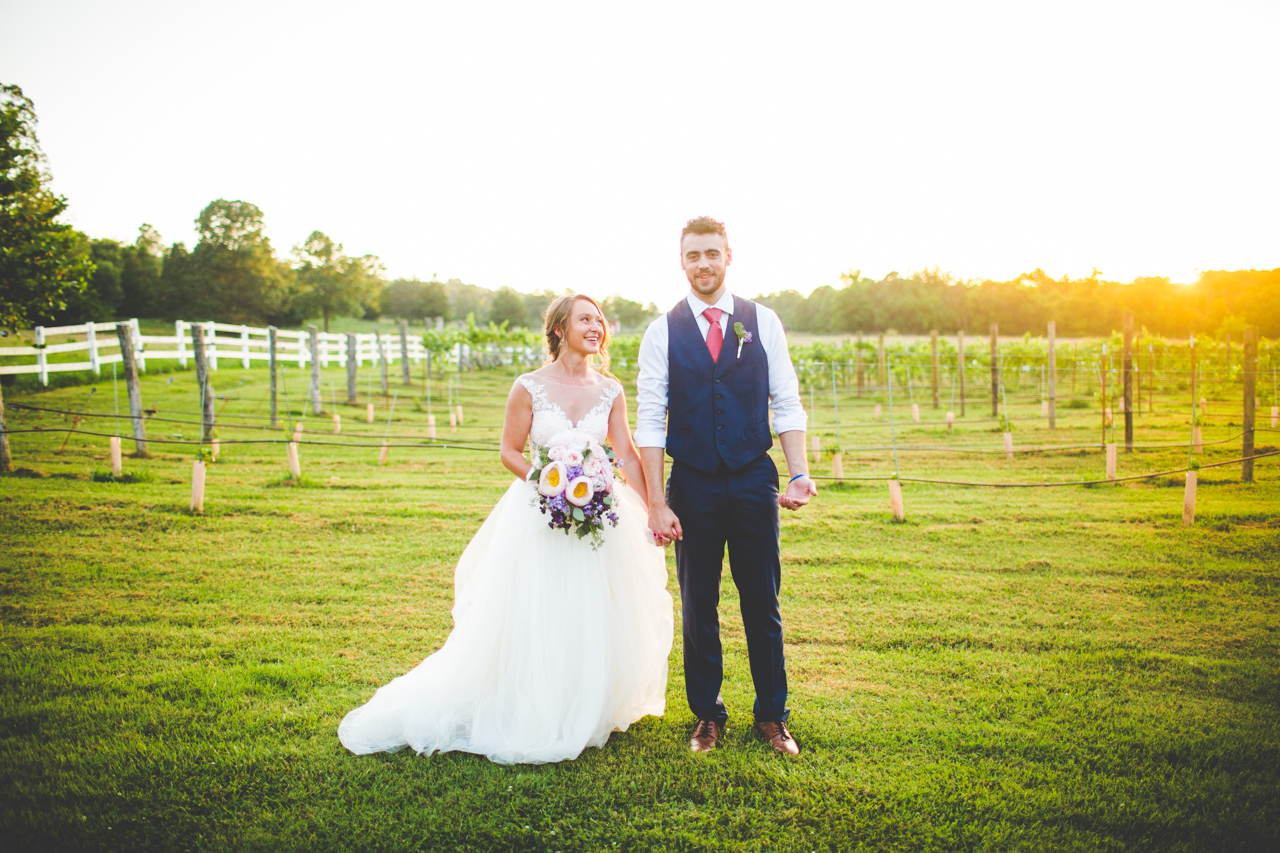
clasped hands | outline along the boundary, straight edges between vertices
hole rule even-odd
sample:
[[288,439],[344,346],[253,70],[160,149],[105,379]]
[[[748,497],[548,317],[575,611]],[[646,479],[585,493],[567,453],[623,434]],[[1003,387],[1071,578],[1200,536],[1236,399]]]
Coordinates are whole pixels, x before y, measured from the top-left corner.
[[[683,533],[679,519],[664,499],[661,503],[650,506],[648,522],[656,544],[664,547],[676,540],[682,539]],[[808,475],[803,475],[790,481],[784,491],[779,494],[778,501],[780,507],[794,511],[806,505],[817,492],[816,486]]]

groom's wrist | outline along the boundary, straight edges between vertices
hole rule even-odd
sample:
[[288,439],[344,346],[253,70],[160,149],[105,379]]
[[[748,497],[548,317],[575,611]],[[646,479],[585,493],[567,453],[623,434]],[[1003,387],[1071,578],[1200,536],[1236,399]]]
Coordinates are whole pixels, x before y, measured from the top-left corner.
[[803,472],[794,475],[790,478],[789,483],[793,482],[801,478],[809,478],[809,472]]

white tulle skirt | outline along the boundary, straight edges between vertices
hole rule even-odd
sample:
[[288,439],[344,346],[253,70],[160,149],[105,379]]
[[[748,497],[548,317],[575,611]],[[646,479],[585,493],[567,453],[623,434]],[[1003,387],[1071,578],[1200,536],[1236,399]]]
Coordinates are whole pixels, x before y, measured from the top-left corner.
[[348,713],[337,730],[342,744],[357,755],[410,747],[422,754],[449,751],[477,752],[498,763],[544,763],[576,758],[585,747],[602,747],[614,730],[625,730],[635,719],[664,713],[668,658],[673,638],[673,611],[663,552],[648,539],[644,502],[619,481],[618,527],[605,527],[603,546],[593,551],[590,542],[547,527],[548,518],[529,502],[534,492],[528,482],[514,482],[462,554],[455,572],[454,628],[443,647],[412,670],[380,688],[366,704]]

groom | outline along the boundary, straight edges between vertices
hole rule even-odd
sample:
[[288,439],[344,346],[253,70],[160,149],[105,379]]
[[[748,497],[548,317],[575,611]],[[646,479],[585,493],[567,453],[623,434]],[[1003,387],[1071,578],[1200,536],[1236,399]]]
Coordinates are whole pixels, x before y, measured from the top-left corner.
[[[694,752],[708,752],[720,742],[728,714],[720,694],[723,666],[717,609],[726,543],[732,576],[738,589],[755,693],[755,729],[778,753],[794,757],[801,750],[788,729],[787,686],[779,599],[780,577],[779,507],[798,509],[817,493],[807,471],[803,437],[807,422],[781,322],[773,310],[729,293],[723,281],[732,256],[724,225],[708,216],[690,220],[681,232],[681,263],[691,287],[687,296],[649,326],[640,346],[636,438],[646,476],[650,526],[660,543],[674,541],[682,602],[685,677],[688,703],[698,720],[689,744]],[[791,479],[781,495],[777,468],[768,453],[773,444],[768,413],[770,406]],[[664,450],[673,460],[667,492],[663,493]]]

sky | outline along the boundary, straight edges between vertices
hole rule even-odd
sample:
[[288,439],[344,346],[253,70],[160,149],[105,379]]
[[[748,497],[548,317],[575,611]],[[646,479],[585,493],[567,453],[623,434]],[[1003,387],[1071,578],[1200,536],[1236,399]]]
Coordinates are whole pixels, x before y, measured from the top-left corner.
[[264,211],[269,236],[281,255],[319,229],[353,253],[379,255],[390,277],[455,278],[492,288],[578,290],[670,306],[687,288],[678,260],[678,230],[690,217],[707,214],[726,222],[734,254],[728,284],[743,295],[839,284],[845,270],[875,278],[934,266],[965,279],[1009,279],[1039,267],[1054,277],[1100,273],[1119,282],[1150,274],[1190,282],[1201,269],[1275,268],[1280,264],[1280,13],[1279,2],[908,2],[862,3],[647,2],[173,3],[0,0],[0,82],[17,84],[34,100],[54,188],[70,200],[69,221],[92,236],[131,241],[145,221],[170,242],[194,243],[193,220],[217,198],[249,200]]

